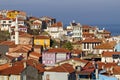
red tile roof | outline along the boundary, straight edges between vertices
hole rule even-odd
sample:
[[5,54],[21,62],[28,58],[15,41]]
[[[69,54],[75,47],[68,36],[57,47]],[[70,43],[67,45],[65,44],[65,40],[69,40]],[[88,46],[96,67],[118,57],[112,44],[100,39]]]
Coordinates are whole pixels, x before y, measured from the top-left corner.
[[49,49],[48,48],[47,53],[50,53],[61,52],[67,53],[71,51],[68,50],[63,48],[52,48],[54,49]]
[[[33,57],[32,56],[34,56],[39,58],[39,57],[42,57],[42,55],[40,53],[37,53],[37,52],[31,52],[29,53],[29,56]],[[31,56],[31,55],[33,55]]]
[[0,71],[5,69],[9,67],[10,67],[9,63],[1,65],[0,66]]
[[24,66],[22,65],[16,65],[18,66],[13,66],[0,71],[0,74],[3,75],[8,75],[13,74],[18,75],[24,70]]
[[82,52],[82,50],[80,50],[74,49],[73,51],[72,49],[72,54],[81,54]]
[[102,57],[112,57],[113,54],[120,54],[120,52],[103,52],[102,55]]
[[118,63],[109,63],[101,62],[97,62],[99,70],[100,68],[101,70],[104,66],[104,69],[110,68],[118,65],[116,64]]
[[115,41],[113,41],[109,42],[103,43],[95,47],[94,49],[113,49],[115,47],[116,43]]
[[101,43],[102,41],[100,39],[88,38],[84,40],[83,39],[82,43]]
[[54,67],[46,71],[53,72],[66,72],[71,73],[75,71],[72,65],[71,65],[67,63],[61,65],[60,66]]
[[34,39],[50,39],[49,36],[34,36]]
[[53,27],[62,27],[63,26],[62,22],[58,22],[52,25],[50,26]]

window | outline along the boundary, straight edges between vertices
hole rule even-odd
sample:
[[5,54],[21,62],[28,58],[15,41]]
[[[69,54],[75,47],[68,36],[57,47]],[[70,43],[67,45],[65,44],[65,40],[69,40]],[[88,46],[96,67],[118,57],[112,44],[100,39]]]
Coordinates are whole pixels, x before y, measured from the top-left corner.
[[8,22],[11,23],[11,21]]
[[3,23],[6,23],[6,21],[3,21]]

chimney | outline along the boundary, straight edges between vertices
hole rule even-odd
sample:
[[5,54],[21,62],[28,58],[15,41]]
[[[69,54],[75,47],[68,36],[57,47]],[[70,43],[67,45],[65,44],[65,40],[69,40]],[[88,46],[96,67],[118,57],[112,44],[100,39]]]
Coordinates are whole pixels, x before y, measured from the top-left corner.
[[16,19],[15,28],[15,44],[19,44],[19,38],[18,25],[18,19],[16,15]]

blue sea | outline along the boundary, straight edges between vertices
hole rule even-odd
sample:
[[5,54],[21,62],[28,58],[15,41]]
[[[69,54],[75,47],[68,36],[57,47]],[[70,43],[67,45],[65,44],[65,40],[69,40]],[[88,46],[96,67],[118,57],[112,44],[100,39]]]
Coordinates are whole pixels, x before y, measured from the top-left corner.
[[106,28],[104,29],[110,31],[112,36],[116,36],[120,35],[120,24],[97,24],[95,25],[96,24],[90,26],[96,26],[101,29]]

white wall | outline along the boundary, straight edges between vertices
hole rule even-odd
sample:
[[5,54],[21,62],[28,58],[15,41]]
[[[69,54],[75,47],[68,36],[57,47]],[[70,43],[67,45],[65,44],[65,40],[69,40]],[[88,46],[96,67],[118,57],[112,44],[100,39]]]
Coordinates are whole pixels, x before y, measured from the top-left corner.
[[65,73],[61,72],[44,72],[43,79],[44,80],[46,80],[46,76],[49,75],[49,80],[68,80],[68,73],[63,72]]

